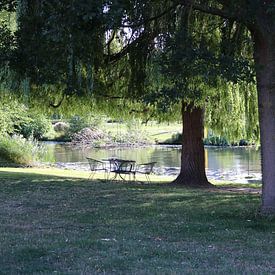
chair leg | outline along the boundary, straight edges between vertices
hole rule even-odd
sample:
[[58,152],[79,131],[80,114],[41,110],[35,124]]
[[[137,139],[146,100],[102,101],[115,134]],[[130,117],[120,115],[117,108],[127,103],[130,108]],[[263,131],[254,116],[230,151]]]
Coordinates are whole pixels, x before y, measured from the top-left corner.
[[92,171],[90,174],[88,179],[91,179],[92,180],[95,174],[95,171]]
[[149,174],[145,174],[145,176],[147,180],[148,183],[151,183],[149,176]]

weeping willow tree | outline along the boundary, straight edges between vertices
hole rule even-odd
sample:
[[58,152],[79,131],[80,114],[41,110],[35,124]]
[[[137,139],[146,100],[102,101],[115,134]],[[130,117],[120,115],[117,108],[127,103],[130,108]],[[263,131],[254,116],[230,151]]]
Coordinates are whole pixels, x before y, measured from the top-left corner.
[[[246,29],[238,24],[199,14],[193,11],[192,5],[185,5],[177,9],[172,19],[167,22],[165,31],[158,36],[158,45],[154,51],[150,72],[152,72],[148,89],[150,93],[145,95],[145,101],[154,103],[161,112],[172,112],[181,105],[181,110],[183,125],[183,131],[181,171],[174,183],[182,185],[210,186],[205,174],[205,166],[203,143],[203,136],[204,118],[208,126],[217,132],[225,134],[231,139],[243,138],[247,135],[258,139],[257,123],[252,125],[257,119],[257,114],[255,95],[255,88],[249,89],[245,87],[253,87],[253,84],[247,84],[254,80],[251,59],[251,48],[241,46],[249,39]],[[240,58],[240,51],[243,52]]]
[[250,143],[258,143],[260,138],[259,127],[257,97],[256,85],[253,83],[240,82],[235,84],[231,82],[226,82],[224,83],[220,83],[220,87],[215,92],[208,100],[206,104],[205,123],[208,128],[212,129],[214,133],[225,137],[233,143],[236,144],[240,139],[245,139]]

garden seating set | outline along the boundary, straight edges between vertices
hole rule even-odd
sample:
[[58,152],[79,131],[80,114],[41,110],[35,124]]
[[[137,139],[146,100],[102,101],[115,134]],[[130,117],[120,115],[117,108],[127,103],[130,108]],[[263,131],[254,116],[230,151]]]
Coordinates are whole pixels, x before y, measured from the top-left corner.
[[[149,175],[153,173],[153,169],[156,163],[157,162],[144,163],[140,164],[136,164],[136,161],[130,160],[125,160],[116,158],[112,158],[100,160],[95,159],[87,157],[89,164],[91,173],[89,178],[92,179],[97,171],[101,171],[104,172],[104,176],[106,180],[115,180],[119,176],[122,180],[126,180],[127,176],[131,181],[131,176],[135,182],[137,173],[145,175],[147,182],[151,182],[150,181]],[[113,175],[113,177],[110,176]]]

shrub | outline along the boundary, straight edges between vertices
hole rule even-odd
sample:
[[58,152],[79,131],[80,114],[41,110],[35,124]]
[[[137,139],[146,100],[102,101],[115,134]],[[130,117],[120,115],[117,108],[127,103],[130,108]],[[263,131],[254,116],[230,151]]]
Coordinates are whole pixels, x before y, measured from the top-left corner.
[[129,145],[144,144],[148,144],[150,143],[148,139],[147,138],[145,133],[141,131],[134,131],[136,130],[130,131],[129,130],[125,133],[121,133],[123,134],[116,135],[113,137],[113,141],[117,143],[125,144]]
[[78,116],[73,116],[69,121],[69,128],[68,135],[71,136],[76,133],[77,133],[83,129],[89,127],[89,125],[87,121],[82,117]]
[[205,145],[222,146],[229,146],[229,143],[226,138],[218,136],[211,136],[209,137],[204,139],[204,143]]
[[245,139],[241,139],[239,142],[239,146],[246,146],[250,145],[250,142],[249,141]]
[[31,165],[38,161],[42,159],[46,152],[45,147],[42,146],[35,141],[30,139],[26,139],[21,136],[17,135],[11,136],[5,135],[0,137],[0,152],[1,158],[5,161],[16,164],[23,165]]
[[31,115],[29,121],[26,121],[20,124],[18,131],[18,134],[23,135],[23,137],[27,138],[33,137],[33,138],[38,140],[42,138],[51,128],[52,126],[50,121],[43,115],[39,114],[40,115]]
[[6,101],[1,98],[1,101],[3,101],[0,105],[0,134],[7,134],[5,133],[13,134],[16,129],[18,130],[21,124],[27,122],[25,121],[30,121],[27,113],[27,109],[24,105],[19,103],[15,100],[10,101]]
[[168,139],[163,142],[165,144],[174,144],[178,145],[182,144],[182,134],[180,133],[175,133],[177,134],[173,134],[171,138]]

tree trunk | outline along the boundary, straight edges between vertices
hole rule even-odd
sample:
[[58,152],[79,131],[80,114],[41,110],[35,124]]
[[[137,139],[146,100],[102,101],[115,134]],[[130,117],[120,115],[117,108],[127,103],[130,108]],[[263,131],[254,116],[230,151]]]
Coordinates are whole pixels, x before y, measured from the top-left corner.
[[171,183],[180,185],[191,186],[206,187],[210,187],[211,185],[208,181],[205,172],[205,159],[203,141],[203,109],[199,107],[196,107],[191,104],[187,105],[182,104],[183,131],[182,149],[181,162],[181,168],[180,173],[176,179]]
[[264,214],[275,214],[275,42],[274,31],[258,34],[260,33],[254,33],[253,37],[254,41],[254,56],[256,67],[256,71],[258,95],[259,117],[260,123],[262,170],[262,199],[261,212]]

